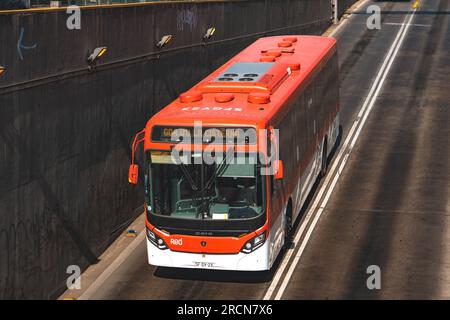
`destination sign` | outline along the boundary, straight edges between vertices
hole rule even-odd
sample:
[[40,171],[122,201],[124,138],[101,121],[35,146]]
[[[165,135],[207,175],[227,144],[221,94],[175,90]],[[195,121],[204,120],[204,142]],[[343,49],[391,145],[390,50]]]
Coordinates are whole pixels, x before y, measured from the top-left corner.
[[191,127],[155,126],[152,131],[152,136],[151,134],[152,141],[159,142],[174,142],[193,143],[201,141],[202,143],[207,144],[211,143],[214,144],[256,144],[256,131],[254,128],[244,127],[235,128],[225,127]]

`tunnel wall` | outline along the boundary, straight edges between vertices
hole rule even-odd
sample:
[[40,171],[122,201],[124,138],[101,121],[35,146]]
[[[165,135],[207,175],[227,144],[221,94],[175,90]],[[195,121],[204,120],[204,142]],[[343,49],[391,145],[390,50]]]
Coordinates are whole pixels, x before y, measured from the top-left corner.
[[[78,265],[83,270],[92,263],[140,212],[140,204],[144,201],[141,188],[127,184],[127,171],[130,158],[130,143],[135,133],[143,128],[149,117],[232,56],[261,36],[277,34],[321,34],[330,23],[331,12],[329,0],[291,0],[269,1],[245,1],[164,3],[129,6],[86,8],[81,10],[81,30],[67,30],[66,23],[68,15],[64,9],[32,10],[25,13],[0,13],[0,65],[7,69],[0,83],[0,299],[54,299],[65,290],[68,265]],[[108,46],[107,52],[94,68],[87,68],[86,56],[97,46]],[[173,34],[173,42],[158,51],[155,44],[164,34]],[[208,27],[216,27],[216,33],[210,42],[204,44],[202,37]],[[18,42],[21,37],[23,46],[19,55]]]

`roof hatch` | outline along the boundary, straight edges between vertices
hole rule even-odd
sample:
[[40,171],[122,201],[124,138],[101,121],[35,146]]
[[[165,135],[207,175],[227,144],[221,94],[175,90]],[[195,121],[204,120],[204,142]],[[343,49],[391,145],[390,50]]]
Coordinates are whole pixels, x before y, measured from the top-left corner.
[[203,92],[263,92],[270,93],[289,75],[288,70],[289,64],[270,62],[236,62],[210,81],[200,85],[197,89]]
[[274,62],[236,62],[227,69],[213,81],[220,82],[256,82],[273,66]]

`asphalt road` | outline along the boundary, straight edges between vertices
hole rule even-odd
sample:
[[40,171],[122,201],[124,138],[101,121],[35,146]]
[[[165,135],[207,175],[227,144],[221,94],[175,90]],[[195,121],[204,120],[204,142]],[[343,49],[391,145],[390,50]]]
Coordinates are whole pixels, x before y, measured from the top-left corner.
[[[303,235],[292,252],[285,273],[279,271],[284,257],[270,272],[245,273],[159,268],[147,265],[145,241],[138,245],[136,249],[95,292],[89,299],[263,299],[274,278],[279,272],[282,281],[289,267],[293,266],[292,274],[285,288],[276,287],[275,292],[283,299],[307,299],[450,298],[450,48],[450,14],[415,14],[400,48],[356,143],[321,215],[308,240]],[[360,110],[395,39],[408,15],[404,13],[389,14],[384,12],[380,30],[368,30],[366,26],[367,15],[355,14],[337,34],[341,76],[341,119],[345,139]],[[371,265],[378,265],[381,272],[381,290],[369,290],[366,285],[367,269]],[[419,10],[450,11],[450,0],[423,0]],[[401,2],[377,2],[384,10],[410,10],[412,4]],[[318,181],[314,196],[323,187],[324,181]],[[305,247],[300,255],[298,249],[302,243]],[[299,256],[298,263],[294,264],[295,256]],[[305,212],[316,209],[305,207]]]

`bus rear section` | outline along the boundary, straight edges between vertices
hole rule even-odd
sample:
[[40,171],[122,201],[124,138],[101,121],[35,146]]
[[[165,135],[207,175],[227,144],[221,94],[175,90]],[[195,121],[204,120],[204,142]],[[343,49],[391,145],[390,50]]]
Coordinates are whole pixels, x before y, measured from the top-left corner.
[[[144,187],[148,259],[150,264],[158,266],[226,270],[257,271],[270,269],[283,247],[289,242],[293,224],[317,176],[324,171],[323,164],[336,140],[339,124],[339,115],[336,47],[334,39],[315,36],[277,36],[259,39],[152,117],[141,132],[137,134],[133,143],[132,163],[129,170],[129,183],[138,184],[138,171],[143,173],[142,183]],[[134,159],[137,147],[141,142],[145,147],[140,170]]]

